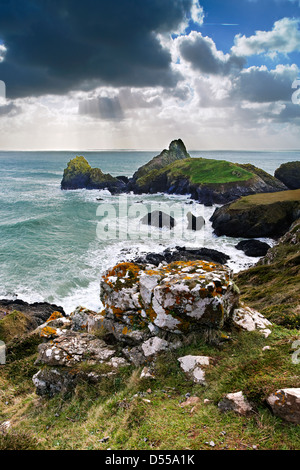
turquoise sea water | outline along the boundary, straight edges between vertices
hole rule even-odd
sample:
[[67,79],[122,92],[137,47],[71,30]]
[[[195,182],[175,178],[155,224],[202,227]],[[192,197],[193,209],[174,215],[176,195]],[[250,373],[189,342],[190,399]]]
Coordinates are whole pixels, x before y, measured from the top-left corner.
[[[61,191],[60,186],[63,171],[68,161],[77,154],[84,155],[91,165],[115,176],[122,175],[131,176],[137,168],[151,159],[157,152],[120,151],[115,152],[1,152],[0,157],[0,298],[12,298],[16,295],[25,301],[46,301],[60,304],[69,312],[79,304],[96,309],[100,309],[99,288],[101,273],[121,259],[129,259],[140,252],[159,251],[168,246],[185,245],[198,247],[207,246],[225,252],[231,256],[230,266],[236,271],[255,262],[233,247],[238,240],[225,237],[218,238],[213,235],[209,219],[215,208],[205,208],[199,205],[189,206],[189,197],[156,195],[152,196],[130,196],[124,203],[129,207],[138,202],[150,204],[159,203],[176,204],[180,207],[197,209],[199,214],[203,214],[207,222],[205,230],[194,239],[188,241],[178,235],[169,240],[169,233],[155,233],[155,238],[148,238],[147,233],[137,231],[135,218],[129,224],[130,239],[118,239],[111,234],[114,230],[108,232],[106,240],[96,235],[100,220],[99,213],[108,207],[118,207],[119,201],[118,196],[112,196],[106,191]],[[242,163],[251,163],[262,168],[272,174],[281,163],[299,159],[300,152],[200,152],[191,152],[192,156],[221,159]],[[123,214],[120,218],[120,227],[127,227],[127,217]],[[108,213],[108,227],[113,230],[115,221]],[[133,237],[142,234],[139,240]],[[103,201],[96,201],[100,196]]]

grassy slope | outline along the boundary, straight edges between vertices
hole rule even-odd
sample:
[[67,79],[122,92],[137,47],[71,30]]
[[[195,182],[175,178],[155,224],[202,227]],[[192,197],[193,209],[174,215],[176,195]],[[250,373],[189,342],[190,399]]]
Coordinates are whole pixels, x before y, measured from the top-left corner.
[[254,174],[230,162],[210,159],[198,158],[187,158],[189,159],[180,160],[173,163],[160,170],[153,170],[147,175],[137,180],[137,184],[144,185],[147,181],[151,181],[164,173],[167,173],[170,180],[175,180],[180,177],[188,178],[192,184],[211,184],[228,183],[242,181],[246,181],[254,177]]
[[269,205],[274,204],[280,202],[296,202],[300,201],[300,190],[288,190],[290,191],[285,191],[270,193],[256,194],[248,196],[243,197],[232,203],[230,207],[233,209],[248,209],[253,206],[264,205]]
[[[0,423],[11,419],[12,427],[8,434],[0,436],[0,449],[121,449],[125,450],[144,449],[148,450],[185,449],[212,449],[206,443],[214,440],[215,449],[251,449],[254,444],[260,449],[295,449],[299,447],[300,427],[286,423],[272,415],[262,404],[270,392],[282,387],[300,387],[299,367],[292,363],[292,342],[298,338],[298,331],[276,327],[268,339],[257,333],[234,332],[231,340],[221,350],[198,341],[177,351],[164,354],[158,361],[155,380],[139,379],[140,372],[131,367],[123,369],[116,377],[107,379],[95,387],[84,383],[78,385],[74,395],[67,397],[58,396],[50,401],[35,396],[31,377],[38,369],[34,364],[35,354],[1,367],[0,384]],[[216,359],[216,365],[208,367],[206,377],[209,385],[205,388],[186,379],[179,367],[177,358],[187,354],[208,355]],[[248,417],[239,417],[233,413],[221,414],[216,405],[225,393],[243,390],[255,406],[255,413]],[[195,409],[179,407],[179,402],[185,400],[185,393],[200,397],[200,403]],[[271,350],[263,352],[262,347],[270,344]],[[110,437],[108,443],[100,443],[101,438]],[[203,399],[211,400],[210,404],[204,406]]]
[[243,300],[249,305],[257,309],[272,321],[290,327],[295,327],[300,328],[300,255],[299,251],[300,241],[300,220],[294,223],[291,231],[282,238],[280,243],[273,248],[268,254],[268,261],[265,265],[261,263],[243,272],[239,273],[236,277],[236,281],[240,288]]

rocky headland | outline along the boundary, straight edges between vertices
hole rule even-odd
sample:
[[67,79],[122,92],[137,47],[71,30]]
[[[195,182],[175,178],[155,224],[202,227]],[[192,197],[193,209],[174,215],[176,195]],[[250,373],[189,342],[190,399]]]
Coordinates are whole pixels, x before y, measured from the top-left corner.
[[273,193],[259,194],[245,197],[216,209],[211,219],[214,230],[217,235],[226,235],[232,237],[238,237],[253,238],[266,237],[277,238],[285,233],[293,222],[300,217],[300,190]]

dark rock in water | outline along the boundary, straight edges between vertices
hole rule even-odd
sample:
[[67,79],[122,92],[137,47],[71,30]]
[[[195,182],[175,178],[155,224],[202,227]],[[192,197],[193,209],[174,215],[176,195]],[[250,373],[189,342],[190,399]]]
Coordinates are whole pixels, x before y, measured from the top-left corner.
[[275,172],[275,177],[287,186],[287,188],[292,189],[299,189],[300,187],[300,161],[296,161],[294,162],[289,162],[281,165]]
[[128,184],[129,180],[129,178],[125,176],[121,175],[122,176],[117,176],[116,179],[118,179],[120,181],[125,182],[123,183]]
[[127,184],[119,179],[113,177],[109,174],[104,174],[99,168],[92,168],[84,157],[76,157],[68,163],[68,165],[64,172],[63,178],[61,184],[61,189],[65,190],[88,189],[108,189],[113,195],[127,191]]
[[199,231],[204,227],[205,223],[205,221],[203,217],[201,216],[195,216],[190,211],[187,215],[188,223],[188,230]]
[[274,193],[262,194],[258,194],[242,198],[237,201],[217,209],[214,213],[211,219],[215,232],[218,236],[225,235],[233,237],[252,238],[257,238],[270,237],[277,238],[286,232],[290,226],[300,215],[300,190],[285,191]]
[[36,324],[35,328],[47,321],[54,311],[60,312],[61,314],[65,316],[64,308],[53,304],[45,303],[34,303],[30,304],[21,300],[12,300],[2,299],[0,302],[0,319],[12,312],[15,311],[21,312],[32,319],[34,324]]
[[173,250],[169,249],[164,250],[162,253],[150,253],[142,257],[137,258],[134,262],[140,264],[152,264],[156,266],[163,262],[169,263],[177,261],[193,261],[200,260],[222,264],[222,265],[226,264],[230,257],[223,253],[216,250],[206,248],[194,249],[190,249],[183,247],[177,247]]
[[242,241],[236,245],[236,249],[243,251],[247,256],[252,257],[260,257],[265,256],[270,248],[270,246],[266,243],[262,242],[258,240],[244,240],[246,241]]
[[166,228],[173,229],[176,224],[175,219],[171,216],[161,211],[154,211],[151,213],[149,213],[141,219],[141,223],[151,226],[159,228]]

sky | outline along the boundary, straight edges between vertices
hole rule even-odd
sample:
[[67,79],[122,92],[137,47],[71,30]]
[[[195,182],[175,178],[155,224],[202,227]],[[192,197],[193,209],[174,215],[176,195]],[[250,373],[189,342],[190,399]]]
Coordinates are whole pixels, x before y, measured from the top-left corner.
[[0,0],[0,150],[83,150],[130,149],[150,150],[166,148],[173,139],[182,138],[189,150],[265,150],[300,149],[300,0],[84,0]]

